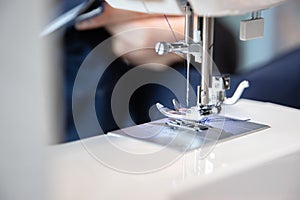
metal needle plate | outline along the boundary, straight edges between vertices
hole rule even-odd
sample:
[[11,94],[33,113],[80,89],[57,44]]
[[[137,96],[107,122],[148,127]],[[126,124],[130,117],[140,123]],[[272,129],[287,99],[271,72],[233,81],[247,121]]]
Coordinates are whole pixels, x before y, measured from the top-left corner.
[[154,143],[163,146],[174,149],[178,151],[189,151],[203,147],[206,145],[213,144],[231,139],[259,131],[264,129],[269,128],[269,126],[261,124],[250,122],[246,120],[239,120],[226,117],[217,115],[207,119],[203,124],[209,128],[197,131],[178,127],[174,129],[165,124],[171,120],[167,119],[163,119],[156,121],[123,129],[112,132],[108,134],[115,134],[127,136],[145,141]]

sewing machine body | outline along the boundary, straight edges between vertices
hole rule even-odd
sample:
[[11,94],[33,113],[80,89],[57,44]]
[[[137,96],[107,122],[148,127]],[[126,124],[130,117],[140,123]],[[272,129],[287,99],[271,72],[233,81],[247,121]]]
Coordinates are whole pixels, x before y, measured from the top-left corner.
[[[254,0],[250,1],[230,0],[188,0],[195,12],[196,13],[201,16],[209,16],[218,17],[232,15],[239,15],[254,11],[266,9],[279,4],[286,0]],[[187,1],[173,0],[159,0],[155,1],[149,0],[143,1],[121,0],[123,1],[115,0],[106,0],[111,6],[116,8],[134,11],[148,13],[158,13],[171,14],[184,15],[184,10],[181,4]]]
[[[243,92],[250,85],[246,80],[241,83],[232,98],[226,98],[225,91],[230,88],[230,78],[221,74],[213,74],[214,69],[213,60],[214,32],[214,18],[221,16],[243,14],[249,12],[253,13],[251,19],[241,22],[240,37],[243,41],[263,37],[264,31],[264,21],[261,15],[261,10],[279,4],[283,0],[273,1],[268,0],[264,1],[254,1],[248,2],[233,0],[200,0],[180,1],[170,0],[148,1],[122,1],[110,0],[107,2],[115,8],[148,13],[174,14],[185,15],[185,27],[184,40],[173,43],[169,43],[165,41],[156,43],[155,50],[160,56],[169,53],[182,54],[186,59],[186,99],[185,106],[181,106],[181,104],[173,101],[175,110],[171,110],[158,103],[157,107],[160,112],[167,117],[179,120],[185,120],[199,122],[203,117],[213,114],[218,114],[222,109],[222,104],[233,104],[237,102]],[[190,84],[189,80],[190,68],[190,64],[194,61],[201,64],[201,85],[197,85],[197,100],[196,105],[190,105],[189,98],[189,90]],[[183,121],[179,124],[187,125]],[[195,24],[195,16],[197,16]]]
[[[298,123],[300,116],[299,110],[289,108],[273,104],[246,100],[242,100],[231,105],[225,105],[219,111],[222,116],[237,119],[248,119],[252,122],[262,124],[258,130],[250,132],[239,137],[209,138],[215,134],[207,134],[206,143],[202,136],[203,127],[196,130],[186,130],[179,125],[178,129],[166,126],[167,119],[111,132],[106,135],[95,137],[64,145],[59,145],[52,149],[53,161],[53,172],[57,175],[53,182],[54,199],[73,199],[152,199],[163,200],[170,199],[174,200],[185,199],[271,199],[276,200],[299,199],[300,194],[299,190],[300,178],[298,171],[298,167],[300,163],[300,139]],[[242,14],[267,8],[283,1],[263,1],[257,0],[251,1],[225,0],[190,0],[190,4],[195,13],[203,16],[206,21],[204,25],[208,35],[204,36],[203,52],[208,51],[211,42],[211,35],[212,17],[228,15]],[[142,12],[172,14],[185,14],[177,1],[166,0],[150,1],[128,1],[107,0],[114,7]],[[182,115],[182,109],[178,103],[174,101],[174,106],[179,115],[173,116],[173,112],[169,112],[163,106],[158,104],[158,109],[174,120],[183,117],[189,117],[187,121],[195,123],[207,115]],[[158,50],[163,54],[165,49],[171,50],[172,44],[163,43]],[[200,40],[190,43],[186,39],[181,44],[186,47],[200,44]],[[185,108],[185,114],[192,108],[197,112],[203,103],[202,98],[197,107]],[[204,66],[211,67],[209,62],[205,61],[206,57],[202,55],[201,62],[204,61]],[[188,128],[196,128],[188,123]],[[218,87],[222,92],[224,87]],[[156,140],[158,134],[160,134],[159,140]],[[208,91],[215,91],[210,88]]]
[[120,199],[155,199],[159,200],[200,199],[251,199],[298,200],[300,195],[299,186],[300,176],[298,170],[300,163],[300,139],[298,123],[300,116],[299,110],[289,108],[273,104],[246,100],[241,100],[235,105],[225,106],[226,116],[242,119],[248,117],[251,121],[264,123],[271,127],[266,129],[229,140],[221,140],[211,149],[203,148],[191,150],[184,153],[179,151],[149,142],[111,133],[104,135],[54,147],[52,149],[53,182],[52,187],[55,200],[82,199],[105,199],[109,200]]

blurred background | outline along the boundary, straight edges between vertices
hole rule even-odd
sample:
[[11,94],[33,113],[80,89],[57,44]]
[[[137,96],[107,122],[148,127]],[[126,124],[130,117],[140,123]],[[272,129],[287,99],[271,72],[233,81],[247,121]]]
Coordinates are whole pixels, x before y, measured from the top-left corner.
[[249,15],[237,16],[233,16],[221,18],[220,21],[226,25],[231,31],[234,36],[237,45],[238,51],[237,63],[238,68],[238,72],[243,72],[259,67],[273,59],[299,47],[300,45],[300,28],[299,24],[300,14],[299,10],[300,6],[300,0],[288,0],[287,2],[276,7],[271,8],[262,12],[262,16],[264,17],[265,21],[265,37],[258,39],[244,42],[239,40],[239,31],[240,21],[246,19],[250,17]]
[[48,168],[50,167],[47,149],[48,145],[57,141],[57,137],[62,134],[61,128],[62,120],[58,111],[61,107],[60,84],[58,70],[59,66],[52,51],[52,47],[56,46],[55,42],[42,40],[39,38],[39,34],[47,20],[47,12],[52,5],[50,1],[30,0],[23,1],[13,0],[0,1],[0,86],[1,101],[0,99],[0,159],[0,200],[12,200],[27,199],[36,200],[47,199],[47,180]]

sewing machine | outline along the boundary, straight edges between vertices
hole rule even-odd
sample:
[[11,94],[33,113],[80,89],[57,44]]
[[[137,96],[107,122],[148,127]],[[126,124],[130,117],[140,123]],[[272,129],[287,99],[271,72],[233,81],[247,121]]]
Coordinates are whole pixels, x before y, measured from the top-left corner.
[[[282,0],[274,1],[253,1],[249,2],[233,1],[176,1],[172,0],[152,1],[124,1],[108,0],[107,3],[116,8],[140,12],[180,15],[185,15],[185,29],[184,40],[173,43],[163,42],[158,42],[155,47],[156,52],[160,55],[171,53],[177,53],[185,56],[187,69],[186,84],[186,95],[185,108],[181,104],[174,99],[172,100],[175,110],[170,110],[157,102],[157,108],[162,114],[169,118],[177,120],[176,122],[172,121],[166,123],[171,127],[176,128],[180,127],[190,129],[191,125],[190,121],[198,122],[206,116],[219,113],[222,109],[222,104],[235,104],[242,94],[244,89],[250,86],[247,80],[241,82],[232,98],[226,98],[225,90],[230,89],[230,76],[214,72],[218,71],[212,59],[213,51],[214,21],[214,17],[218,17],[251,13],[251,18],[247,20],[242,20],[240,28],[240,40],[248,40],[263,37],[264,29],[264,20],[261,16],[261,11],[282,2]],[[189,78],[191,62],[201,63],[201,86],[198,86],[197,93],[197,98],[196,105],[190,105]],[[200,124],[192,127],[199,129]],[[196,18],[196,23],[193,22]]]
[[[212,59],[213,53],[214,23],[214,18],[231,15],[238,15],[247,13],[251,13],[251,18],[240,22],[240,40],[249,40],[263,37],[264,31],[264,20],[261,15],[262,10],[281,3],[283,1],[256,1],[252,3],[236,1],[176,1],[172,0],[152,1],[122,1],[108,0],[107,3],[116,8],[152,14],[159,14],[185,15],[185,27],[184,40],[178,41],[171,43],[166,41],[158,42],[155,46],[155,51],[162,56],[169,53],[174,53],[182,55],[186,61],[186,94],[184,106],[175,99],[171,100],[173,102],[174,110],[168,108],[158,102],[156,105],[157,109],[170,120],[161,122],[163,126],[167,126],[176,131],[172,135],[182,129],[188,130],[187,137],[195,132],[206,132],[202,137],[210,137],[207,135],[212,135],[213,127],[218,129],[214,132],[219,132],[215,139],[225,137],[224,130],[227,134],[226,138],[260,130],[269,127],[260,123],[260,125],[242,120],[229,118],[219,115],[222,110],[222,105],[233,105],[238,101],[243,92],[250,85],[247,80],[242,81],[231,98],[226,98],[226,90],[230,88],[230,78],[228,75],[220,74]],[[197,97],[195,106],[190,101],[190,64],[201,63],[201,85],[197,87]],[[157,139],[149,138],[152,142],[163,145],[167,145],[172,138],[165,142],[166,132],[157,137]],[[134,133],[142,129],[135,130],[134,126],[124,134],[127,135],[145,139],[144,131],[140,131],[140,135]],[[233,128],[225,126],[233,126],[240,127],[248,126],[247,131],[236,130],[234,131],[226,131]],[[223,122],[219,125],[205,122],[215,120]],[[201,142],[192,148],[199,148],[203,143]],[[124,135],[120,131],[117,131],[118,134]],[[228,121],[235,121],[235,123],[228,123]]]
[[[224,92],[229,86],[229,76],[216,76],[212,74],[213,17],[252,13],[252,18],[241,22],[241,39],[245,40],[261,37],[263,33],[263,20],[260,14],[262,10],[278,4],[283,1],[272,1],[204,0],[178,1],[172,0],[144,1],[106,0],[110,5],[117,8],[149,13],[159,13],[185,15],[186,26],[185,33],[185,39],[176,43],[160,42],[156,45],[156,52],[161,55],[172,52],[186,55],[187,67],[192,60],[201,63],[202,80],[197,92],[197,104],[191,106],[187,94],[185,107],[181,106],[178,101],[173,100],[175,110],[170,110],[158,103],[156,108],[169,119],[165,119],[111,132],[106,135],[83,140],[70,144],[55,146],[54,151],[54,171],[58,178],[54,180],[54,199],[98,199],[229,199],[298,199],[300,195],[298,190],[299,180],[298,169],[300,146],[300,137],[297,129],[297,120],[300,116],[299,111],[289,108],[272,104],[245,100],[237,102],[243,90],[249,86],[247,81],[241,83],[234,96],[227,99]],[[198,15],[198,27],[194,30],[193,26],[194,14]],[[282,130],[282,123],[287,118],[291,119],[284,124],[287,129]],[[221,116],[225,116],[219,121],[212,121]],[[250,121],[238,119],[252,119]],[[81,177],[80,181],[75,177]],[[81,196],[76,192],[80,191]]]

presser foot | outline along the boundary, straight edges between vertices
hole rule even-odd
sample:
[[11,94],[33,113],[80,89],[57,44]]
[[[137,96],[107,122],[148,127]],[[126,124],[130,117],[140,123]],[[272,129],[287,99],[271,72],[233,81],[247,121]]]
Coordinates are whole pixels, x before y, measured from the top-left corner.
[[189,108],[185,108],[180,105],[175,99],[173,99],[173,103],[175,110],[172,110],[158,103],[156,105],[159,111],[164,115],[170,119],[165,123],[165,124],[169,127],[176,130],[178,129],[182,129],[199,132],[209,129],[209,126],[202,123],[201,122],[207,115],[212,114],[212,110],[211,107],[206,107],[198,108],[197,106]]
[[166,125],[175,130],[180,128],[193,131],[200,132],[208,129],[210,127],[199,122],[184,120],[175,119],[171,119],[165,123]]
[[212,114],[216,114],[220,113],[221,109],[221,104],[202,106],[204,105],[194,106],[189,108],[185,108],[180,105],[174,98],[172,101],[174,106],[174,110],[168,108],[159,103],[156,104],[156,106],[161,113],[165,116],[172,119],[186,120],[193,121],[199,121],[205,117],[206,116]]
[[174,108],[174,110],[168,108],[159,103],[156,104],[157,109],[165,116],[171,119],[168,123],[165,123],[172,128],[183,128],[197,131],[201,131],[204,125],[200,123],[202,119],[209,115],[215,114],[219,114],[222,109],[222,103],[229,105],[235,104],[240,98],[244,90],[249,87],[249,81],[242,81],[239,85],[234,94],[231,98],[223,98],[223,100],[219,100],[215,99],[214,103],[210,105],[199,105],[188,108],[182,107],[179,102],[174,99],[172,101]]

